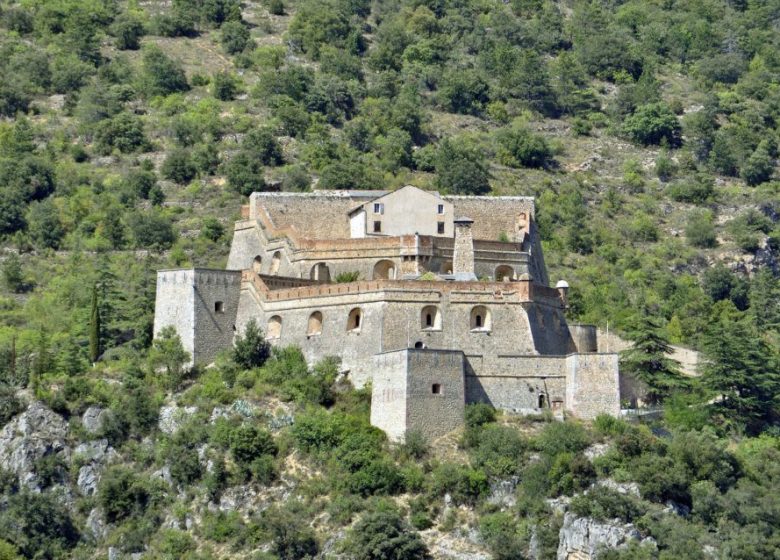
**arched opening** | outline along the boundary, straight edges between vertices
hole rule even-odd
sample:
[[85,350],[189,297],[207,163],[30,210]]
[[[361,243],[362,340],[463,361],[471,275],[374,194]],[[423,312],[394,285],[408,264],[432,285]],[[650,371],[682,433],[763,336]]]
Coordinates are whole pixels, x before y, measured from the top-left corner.
[[417,341],[414,345],[414,348],[417,349],[424,349],[426,348],[425,344],[421,341]]
[[322,323],[323,317],[321,312],[315,310],[310,316],[308,320],[307,331],[307,336],[320,335],[322,332]]
[[252,265],[252,270],[257,274],[261,274],[262,258],[260,255],[254,257]]
[[472,331],[491,331],[491,315],[488,308],[480,305],[481,306],[476,306],[471,310],[470,327]]
[[441,330],[441,314],[437,306],[429,305],[424,307],[421,312],[421,328],[424,330]]
[[281,262],[281,256],[282,256],[280,251],[276,251],[273,255],[270,270],[270,274],[278,274]]
[[440,273],[443,274],[452,274],[453,269],[453,265],[452,261],[443,261],[440,266]]
[[315,280],[321,283],[330,283],[330,274],[328,266],[324,263],[316,263],[312,268],[310,274],[310,279]]
[[354,308],[349,312],[347,327],[347,331],[360,331],[362,324],[362,312],[360,308]]
[[373,271],[373,279],[395,279],[396,274],[395,269],[395,265],[392,261],[388,260],[379,260],[375,265]]
[[282,318],[277,315],[273,315],[269,320],[267,326],[267,339],[279,339],[281,336],[282,322]]
[[495,270],[495,276],[494,274],[495,281],[499,282],[501,281],[506,282],[511,281],[514,277],[514,270],[511,266],[505,265],[499,265]]
[[546,406],[546,397],[544,394],[540,394],[538,398],[538,408],[542,409],[547,407]]

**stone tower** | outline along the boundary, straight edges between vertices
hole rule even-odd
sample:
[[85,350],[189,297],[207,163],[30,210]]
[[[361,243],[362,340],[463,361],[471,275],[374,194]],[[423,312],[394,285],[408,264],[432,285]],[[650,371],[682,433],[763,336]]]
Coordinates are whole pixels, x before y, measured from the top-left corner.
[[472,228],[473,222],[470,218],[464,217],[454,219],[454,227],[455,231],[453,255],[453,274],[458,281],[466,281],[477,280],[474,270],[474,250]]

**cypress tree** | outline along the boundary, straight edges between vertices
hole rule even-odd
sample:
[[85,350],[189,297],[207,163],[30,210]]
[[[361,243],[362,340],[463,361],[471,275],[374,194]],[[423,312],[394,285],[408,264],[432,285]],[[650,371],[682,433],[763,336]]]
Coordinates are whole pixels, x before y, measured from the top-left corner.
[[90,361],[93,363],[97,362],[98,358],[100,355],[100,332],[101,328],[100,321],[100,315],[98,305],[98,300],[97,285],[93,286],[89,330],[89,343]]

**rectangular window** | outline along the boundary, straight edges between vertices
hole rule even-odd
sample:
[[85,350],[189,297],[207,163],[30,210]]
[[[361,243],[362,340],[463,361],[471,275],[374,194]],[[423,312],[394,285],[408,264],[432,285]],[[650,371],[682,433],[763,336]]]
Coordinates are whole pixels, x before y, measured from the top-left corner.
[[441,215],[442,214],[444,214],[444,206],[443,204],[439,204],[437,209],[437,213]]
[[216,301],[214,307],[215,313],[224,313],[224,303],[221,301]]
[[432,394],[441,394],[441,385],[439,384],[432,384]]
[[374,203],[373,207],[374,207],[373,213],[377,214],[383,214],[384,209],[384,205],[381,203]]
[[444,222],[438,222],[437,225],[437,230],[438,234],[444,234],[445,230],[445,226]]
[[381,232],[381,221],[374,221],[373,231],[376,233]]

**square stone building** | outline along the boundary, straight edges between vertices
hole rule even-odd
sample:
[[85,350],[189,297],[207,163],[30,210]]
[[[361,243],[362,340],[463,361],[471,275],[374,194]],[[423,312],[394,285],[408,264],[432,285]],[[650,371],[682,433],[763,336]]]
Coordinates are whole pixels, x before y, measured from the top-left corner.
[[227,270],[188,269],[158,271],[154,334],[172,324],[195,362],[208,363],[255,319],[273,345],[298,345],[311,363],[328,356],[339,356],[344,371],[357,387],[372,383],[372,423],[400,442],[411,429],[434,439],[462,424],[465,403],[484,402],[515,413],[536,413],[548,408],[590,420],[600,413],[619,414],[618,355],[598,353],[595,326],[568,324],[565,318],[567,283],[550,286],[534,218],[534,199],[527,197],[445,196],[409,186],[393,191],[319,191],[312,193],[252,193],[235,227]]

